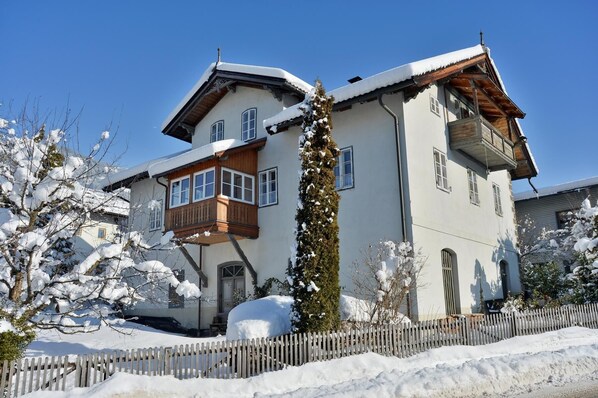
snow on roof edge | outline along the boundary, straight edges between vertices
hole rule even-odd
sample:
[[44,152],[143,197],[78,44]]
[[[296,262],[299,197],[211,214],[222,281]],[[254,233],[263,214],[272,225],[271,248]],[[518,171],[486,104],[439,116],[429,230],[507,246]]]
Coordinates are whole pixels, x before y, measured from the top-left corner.
[[121,182],[125,180],[139,175],[144,173],[148,171],[150,165],[155,162],[159,162],[182,154],[191,150],[191,149],[181,151],[177,152],[158,158],[149,160],[136,165],[113,174],[109,175],[105,178],[101,187],[102,189],[107,187]]
[[596,185],[598,186],[598,176],[572,181],[543,188],[539,189],[537,194],[532,190],[513,194],[514,201],[519,201],[532,199],[547,196],[553,195],[564,192]]
[[186,151],[185,152],[169,158],[151,163],[147,170],[150,177],[153,177],[164,173],[187,165],[191,163],[196,162],[214,155],[218,152],[220,152],[247,144],[246,142],[236,139],[230,139],[226,140],[221,140],[196,148]]
[[[368,93],[377,89],[400,83],[414,77],[463,61],[470,59],[487,52],[487,48],[479,44],[475,46],[443,54],[417,61],[405,64],[376,74],[354,83],[345,85],[328,92],[328,94],[334,96],[334,102],[339,103]],[[299,104],[296,104],[263,121],[264,128],[271,128],[274,126],[293,119],[298,116],[299,108]]]
[[244,73],[256,75],[260,75],[285,79],[289,84],[304,92],[309,92],[313,87],[309,84],[301,79],[281,68],[229,63],[218,62],[220,63],[211,63],[209,67],[204,71],[200,78],[191,89],[179,103],[169,114],[162,124],[161,128],[163,131],[193,96],[207,81],[213,72],[217,70]]

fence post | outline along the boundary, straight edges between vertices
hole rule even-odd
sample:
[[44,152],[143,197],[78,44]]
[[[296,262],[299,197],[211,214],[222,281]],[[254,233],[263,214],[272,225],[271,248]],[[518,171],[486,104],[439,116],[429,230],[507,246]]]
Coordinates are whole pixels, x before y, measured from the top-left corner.
[[467,317],[465,317],[464,325],[463,330],[463,344],[465,345],[469,345],[469,327],[470,319]]
[[511,327],[512,337],[514,337],[518,335],[516,320],[517,316],[517,313],[513,313],[511,319]]
[[170,375],[171,368],[170,361],[171,357],[171,353],[170,348],[164,348],[163,354],[164,368],[164,374],[166,375]]

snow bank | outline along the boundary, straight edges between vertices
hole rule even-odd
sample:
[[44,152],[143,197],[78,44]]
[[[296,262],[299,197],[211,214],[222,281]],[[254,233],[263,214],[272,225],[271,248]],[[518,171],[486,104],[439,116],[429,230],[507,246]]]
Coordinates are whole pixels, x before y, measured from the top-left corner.
[[290,333],[291,329],[290,312],[293,301],[292,297],[274,295],[263,298],[243,303],[232,309],[228,315],[227,332],[226,336],[228,340],[236,340],[266,337],[272,337]]
[[219,380],[202,378],[180,381],[171,376],[163,377],[136,376],[128,374],[118,374],[93,387],[62,392],[36,392],[30,397],[108,397],[117,396],[121,398],[145,396],[158,397],[207,397],[222,396],[239,398],[246,397],[378,397],[456,397],[513,396],[549,385],[559,385],[587,380],[598,380],[598,330],[575,327],[537,335],[519,337],[484,346],[471,347],[459,346],[434,349],[406,359],[386,357],[371,353],[324,362],[317,362],[245,379]]

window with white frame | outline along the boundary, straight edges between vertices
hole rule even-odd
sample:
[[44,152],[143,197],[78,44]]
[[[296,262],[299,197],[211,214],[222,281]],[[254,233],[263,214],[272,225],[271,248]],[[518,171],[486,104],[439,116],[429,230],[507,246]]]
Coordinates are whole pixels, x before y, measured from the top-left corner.
[[481,204],[480,203],[478,188],[477,178],[477,174],[471,169],[467,169],[468,182],[469,192],[470,203],[477,205]]
[[149,227],[150,231],[159,230],[162,226],[162,208],[163,204],[162,200],[155,200],[150,203],[149,214]]
[[211,144],[213,142],[219,141],[224,139],[224,120],[220,120],[216,122],[211,126],[210,140]]
[[447,173],[447,162],[446,155],[438,150],[434,148],[434,162],[435,170],[436,186],[440,189],[447,191],[449,190],[448,180]]
[[259,207],[267,206],[277,204],[277,171],[276,167],[271,169],[260,172],[258,176],[259,186]]
[[99,228],[98,229],[98,238],[102,239],[106,239],[107,233],[106,228],[101,227]]
[[193,201],[199,201],[204,199],[213,197],[215,190],[215,170],[213,167],[212,169],[204,170],[200,172],[194,174],[193,195]]
[[183,205],[189,203],[190,178],[188,176],[186,177],[180,178],[172,181],[170,188],[170,208],[175,207]]
[[440,116],[440,106],[439,102],[437,98],[431,95],[430,96],[430,111],[439,116]]
[[337,190],[351,188],[354,186],[353,167],[353,162],[352,147],[340,149],[340,153],[336,160],[337,160],[336,164],[334,168],[335,182],[335,186]]
[[256,138],[256,115],[257,113],[256,108],[252,108],[243,112],[242,117],[242,141],[248,141]]
[[500,216],[504,215],[503,214],[501,198],[500,188],[497,184],[493,183],[493,195],[494,199],[495,213]]
[[254,187],[254,177],[237,171],[223,168],[222,171],[222,178],[221,191],[222,195],[226,196],[232,199],[251,204],[254,203],[253,193]]

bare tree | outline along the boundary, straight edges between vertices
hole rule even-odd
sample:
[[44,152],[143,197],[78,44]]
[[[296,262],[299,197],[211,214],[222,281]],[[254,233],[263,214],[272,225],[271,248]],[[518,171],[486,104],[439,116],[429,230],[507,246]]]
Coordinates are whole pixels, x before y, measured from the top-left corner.
[[425,261],[420,252],[415,253],[410,242],[383,241],[368,247],[364,252],[362,261],[354,264],[353,281],[356,293],[362,301],[360,303],[360,310],[366,312],[368,319],[368,323],[379,324],[397,323],[404,320],[407,307],[407,298],[418,286],[418,277]]

